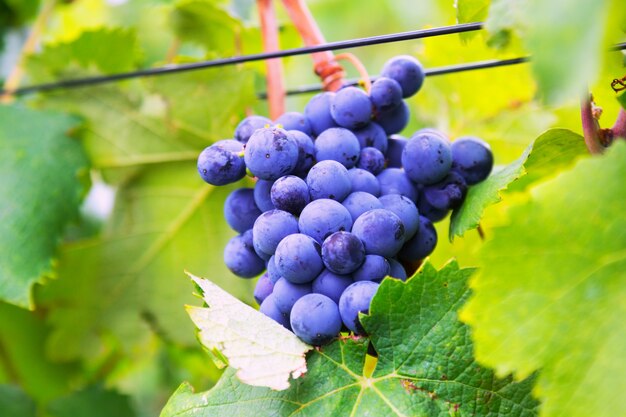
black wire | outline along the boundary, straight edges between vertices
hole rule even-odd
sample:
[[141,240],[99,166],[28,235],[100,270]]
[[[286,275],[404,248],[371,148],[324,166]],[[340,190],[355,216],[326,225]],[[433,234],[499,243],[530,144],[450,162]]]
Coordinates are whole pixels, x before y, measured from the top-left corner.
[[[529,62],[530,57],[519,57],[510,59],[478,61],[470,63],[455,65],[438,67],[425,70],[425,76],[434,76],[473,70],[493,68],[497,67],[513,65]],[[285,92],[286,96],[302,94],[321,92],[323,89],[321,84],[312,84],[289,90]],[[344,85],[349,85],[353,86],[359,84],[360,79],[350,79],[345,81]],[[256,95],[261,99],[267,99],[267,94],[265,91]],[[371,78],[372,82],[376,80],[377,76]]]
[[17,96],[38,92],[82,87],[135,78],[161,75],[241,63],[262,60],[307,54],[318,52],[381,44],[451,34],[480,30],[483,26],[482,22],[470,23],[429,29],[404,32],[335,42],[313,46],[296,48],[279,51],[254,54],[186,64],[174,64],[161,67],[108,75],[58,81],[54,82],[28,86],[11,91],[0,89],[0,95],[9,94]]

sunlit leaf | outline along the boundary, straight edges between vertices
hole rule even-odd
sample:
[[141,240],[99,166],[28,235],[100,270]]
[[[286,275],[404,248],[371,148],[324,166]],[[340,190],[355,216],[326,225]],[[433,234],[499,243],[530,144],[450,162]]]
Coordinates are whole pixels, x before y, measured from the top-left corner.
[[510,210],[510,222],[495,230],[493,238],[484,245],[481,251],[481,268],[471,284],[474,294],[462,312],[462,318],[472,325],[478,359],[503,375],[513,372],[522,379],[540,368],[535,394],[543,400],[541,416],[610,416],[625,415],[626,408],[620,394],[626,389],[626,330],[623,318],[625,313],[626,227],[626,185],[623,180],[626,175],[626,144],[619,140],[604,156],[581,160],[570,170],[532,189],[530,198]]
[[533,378],[515,384],[510,378],[497,379],[490,370],[483,368],[474,361],[469,329],[458,321],[456,312],[470,294],[466,282],[473,269],[460,269],[456,263],[450,263],[438,272],[430,264],[406,283],[393,279],[384,280],[370,306],[370,315],[361,319],[378,354],[378,360],[373,371],[366,364],[367,338],[343,338],[309,354],[307,374],[292,382],[292,387],[282,392],[243,384],[234,377],[234,370],[228,370],[215,388],[208,392],[193,394],[191,387],[183,384],[173,396],[160,416],[210,416],[214,417],[238,415],[307,416],[332,415],[419,416],[469,415],[492,416],[536,416],[538,402],[530,396]]
[[53,260],[66,225],[77,216],[80,202],[85,189],[88,162],[79,141],[69,135],[75,136],[78,120],[63,114],[30,110],[16,106],[0,105],[0,214],[0,292],[0,299],[25,307],[32,307],[30,294],[31,286],[53,272]]
[[228,360],[229,366],[237,370],[236,376],[243,382],[249,385],[268,387],[277,390],[288,389],[290,376],[297,378],[306,371],[305,353],[312,348],[304,343],[291,332],[254,309],[238,300],[208,280],[189,275],[200,288],[202,297],[209,307],[204,308],[189,306],[187,310],[193,322],[199,330],[199,337],[202,344],[211,351],[216,351]]

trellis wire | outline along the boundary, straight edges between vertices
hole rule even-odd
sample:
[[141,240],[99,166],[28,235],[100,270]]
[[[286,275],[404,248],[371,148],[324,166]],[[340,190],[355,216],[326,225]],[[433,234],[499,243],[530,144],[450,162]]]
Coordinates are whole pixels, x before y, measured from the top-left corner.
[[[44,92],[62,89],[70,89],[90,86],[136,78],[163,75],[262,60],[309,54],[318,52],[352,48],[431,37],[475,31],[483,28],[483,22],[470,23],[368,37],[297,48],[239,56],[185,64],[171,64],[160,67],[107,75],[64,80],[27,86],[12,90],[0,89],[0,95],[6,95],[20,96],[40,92]],[[426,76],[434,76],[472,70],[491,68],[529,62],[530,57],[519,57],[514,59],[491,60],[426,69]],[[288,95],[300,94],[321,91],[321,85],[310,85],[287,91]],[[626,50],[626,42],[611,46],[612,51]],[[349,80],[346,82],[353,85],[358,84],[358,80]],[[259,98],[266,98],[266,93],[260,93]]]

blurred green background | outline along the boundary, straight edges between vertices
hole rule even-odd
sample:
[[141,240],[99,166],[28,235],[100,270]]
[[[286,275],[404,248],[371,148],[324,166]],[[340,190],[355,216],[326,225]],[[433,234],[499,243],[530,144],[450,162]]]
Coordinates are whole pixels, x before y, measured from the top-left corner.
[[[0,108],[0,147],[24,150],[0,158],[0,173],[9,180],[0,191],[0,232],[0,363],[0,416],[155,416],[182,380],[203,391],[214,384],[221,374],[195,339],[194,330],[182,306],[200,303],[184,270],[208,278],[250,304],[254,282],[234,277],[221,262],[222,247],[233,234],[222,219],[222,203],[234,186],[217,189],[204,184],[195,173],[195,157],[213,141],[231,137],[238,122],[249,113],[268,114],[267,104],[255,95],[265,90],[264,65],[259,62],[23,97]],[[388,59],[399,54],[414,54],[428,68],[486,59],[516,57],[561,47],[563,62],[555,69],[525,64],[428,78],[420,94],[410,99],[412,114],[405,135],[425,126],[441,128],[451,136],[476,135],[492,144],[498,165],[513,161],[544,130],[557,126],[581,132],[578,108],[579,81],[558,77],[559,71],[578,72],[577,60],[595,62],[590,81],[596,100],[605,105],[603,120],[613,121],[619,109],[609,82],[623,75],[623,55],[596,47],[599,41],[618,42],[607,22],[619,19],[606,12],[619,2],[606,1],[598,15],[587,13],[591,55],[577,55],[580,34],[575,32],[556,46],[529,36],[530,42],[522,42],[524,24],[511,15],[493,9],[488,31],[352,49],[374,76]],[[250,0],[68,0],[62,1],[0,0],[0,79],[10,78],[17,66],[24,71],[21,85],[258,52],[262,48],[255,3]],[[346,1],[312,0],[307,2],[328,42],[486,19],[489,1],[427,0]],[[431,259],[437,266],[455,255],[463,266],[474,265],[478,236],[474,231],[451,244],[443,237]],[[283,58],[287,88],[317,83],[309,56]],[[280,3],[276,2],[282,49],[303,46]],[[288,97],[287,110],[302,111],[311,94]],[[22,56],[23,45],[36,27],[41,27],[33,53]],[[555,33],[580,24],[574,16],[552,27]],[[497,206],[483,226],[487,232],[500,216]],[[439,225],[440,236],[447,236],[447,220]],[[53,147],[62,137],[68,143],[61,148]],[[346,68],[350,77],[358,76],[352,67]]]

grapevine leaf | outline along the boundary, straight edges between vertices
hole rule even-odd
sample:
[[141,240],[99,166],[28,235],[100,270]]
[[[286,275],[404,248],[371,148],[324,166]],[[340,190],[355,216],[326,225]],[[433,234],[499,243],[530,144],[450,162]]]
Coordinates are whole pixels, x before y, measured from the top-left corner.
[[579,156],[587,154],[583,139],[580,135],[565,129],[551,129],[540,136],[530,145],[518,159],[494,173],[484,181],[476,185],[470,187],[463,205],[452,213],[449,232],[450,241],[456,236],[461,236],[467,231],[477,227],[484,211],[487,207],[501,200],[500,193],[507,189],[514,191],[522,191],[539,180],[556,174],[571,165]]
[[457,19],[458,23],[463,23],[482,22],[487,16],[487,12],[490,4],[490,0],[457,0],[456,4],[457,12]]
[[0,385],[0,408],[3,417],[36,417],[37,415],[35,402],[19,387],[12,385],[4,385]]
[[46,409],[46,415],[50,417],[74,417],[79,416],[102,417],[133,417],[137,414],[133,411],[130,401],[130,398],[117,392],[108,390],[100,386],[90,386],[79,391],[74,392],[66,396],[56,399],[49,403]]
[[581,80],[591,83],[599,68],[605,35],[614,27],[607,20],[610,9],[610,0],[580,0],[573,9],[569,0],[558,0],[547,2],[540,0],[523,1],[519,0],[500,0],[494,2],[489,12],[489,19],[486,26],[494,35],[491,43],[502,46],[507,43],[512,33],[520,34],[532,58],[531,64],[539,87],[539,91],[547,102],[555,103],[579,94]]
[[[43,318],[38,317],[37,311],[33,312],[20,308],[8,303],[0,302],[0,351],[4,360],[0,360],[0,374],[5,373],[9,375],[11,379],[20,381],[20,384],[33,399],[40,403],[48,401],[69,391],[74,369],[71,365],[55,363],[49,361],[44,348],[46,339],[49,334],[49,330],[46,325]],[[1,405],[0,410],[4,410]]]
[[128,71],[133,69],[140,55],[135,35],[131,30],[117,28],[102,28],[83,32],[78,38],[68,42],[56,43],[45,47],[41,53],[29,56],[27,62],[27,68],[31,77],[40,82],[56,81],[60,78],[72,76],[81,69],[109,73]]
[[[345,337],[307,355],[308,373],[292,382],[290,389],[278,391],[243,384],[234,377],[234,370],[229,368],[215,387],[206,393],[193,394],[190,386],[182,385],[169,401],[162,413],[162,417],[283,415],[300,416],[338,415],[414,416],[472,415],[489,416],[536,416],[538,403],[530,394],[534,377],[515,384],[511,378],[496,379],[491,371],[480,366],[473,359],[469,329],[457,320],[457,310],[469,295],[467,281],[473,270],[460,268],[452,261],[437,272],[429,263],[408,282],[391,279],[384,280],[372,302],[369,316],[362,316],[363,325],[372,339]],[[378,361],[373,372],[365,365],[369,340],[378,352]]]
[[68,136],[74,131],[78,123],[77,119],[63,114],[35,111],[14,106],[0,106],[0,215],[0,298],[23,307],[32,307],[30,294],[31,286],[53,272],[53,258],[65,227],[78,213],[78,207],[85,190],[88,163],[81,146],[77,140]]
[[[460,24],[477,22],[481,22],[485,20],[489,8],[490,0],[457,0],[455,3],[457,12],[456,14],[457,22]],[[470,39],[477,34],[475,32],[468,32],[461,34],[462,39]]]
[[171,13],[170,20],[177,37],[184,41],[189,41],[200,44],[210,51],[219,53],[225,56],[230,56],[236,54],[236,39],[238,31],[242,29],[240,21],[233,16],[221,5],[214,1],[202,0],[177,0]]
[[267,387],[277,390],[288,389],[290,375],[297,378],[306,371],[305,353],[313,347],[304,343],[292,333],[274,321],[235,298],[211,282],[189,274],[192,279],[201,289],[203,298],[209,308],[188,306],[187,310],[192,320],[198,329],[201,343],[211,351],[217,350],[228,359],[230,367],[237,369],[237,376],[242,382],[250,385]]
[[541,416],[609,416],[626,415],[626,405],[620,396],[626,389],[625,299],[626,295],[626,218],[624,214],[626,207],[626,143],[618,140],[604,156],[581,160],[570,170],[532,189],[528,200],[514,205],[510,212],[510,223],[495,229],[493,236],[481,249],[481,270],[472,282],[474,294],[460,316],[472,326],[478,359],[503,375],[514,371],[520,379],[541,368],[535,392],[543,401]]
[[48,341],[48,354],[59,361],[92,357],[101,351],[97,348],[107,338],[114,337],[127,353],[136,346],[145,346],[154,331],[164,338],[185,345],[194,345],[193,328],[181,306],[194,302],[182,274],[182,266],[220,277],[216,282],[244,300],[251,301],[253,282],[234,277],[223,264],[222,249],[233,234],[222,217],[223,201],[233,187],[212,188],[198,178],[195,163],[180,162],[147,168],[118,190],[115,207],[107,229],[101,237],[74,242],[64,246],[59,265],[59,278],[38,293],[38,304],[50,309],[49,318],[54,330]]
[[[41,98],[40,104],[47,108],[58,109],[80,115],[89,121],[85,130],[84,145],[94,166],[112,171],[132,172],[140,166],[179,161],[195,161],[199,152],[210,143],[220,139],[231,138],[241,110],[254,102],[253,76],[249,71],[231,67],[219,69],[191,72],[141,81],[131,87],[122,84],[118,85],[66,91],[47,94]],[[45,47],[42,54],[29,59],[29,74],[39,81],[45,81],[47,77],[58,78],[66,76],[70,70],[80,74],[92,70],[90,55],[86,55],[85,49],[107,50],[109,44],[133,44],[134,40],[127,31],[103,30],[85,33],[72,42]],[[108,61],[103,57],[102,61],[95,66],[103,73]],[[41,74],[40,63],[46,68],[47,74]],[[108,180],[115,181],[110,175]],[[130,65],[130,58],[125,65]],[[68,67],[69,63],[76,65]]]

